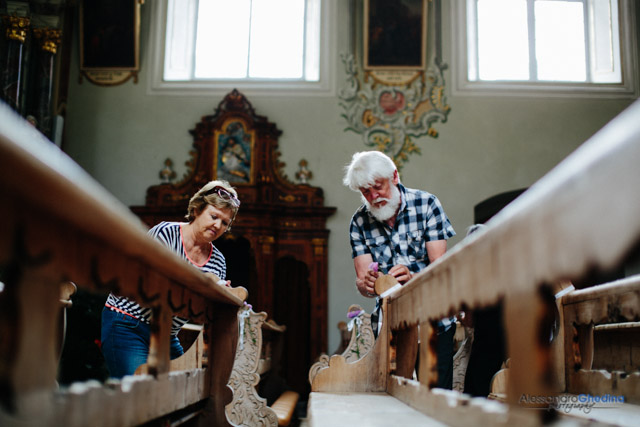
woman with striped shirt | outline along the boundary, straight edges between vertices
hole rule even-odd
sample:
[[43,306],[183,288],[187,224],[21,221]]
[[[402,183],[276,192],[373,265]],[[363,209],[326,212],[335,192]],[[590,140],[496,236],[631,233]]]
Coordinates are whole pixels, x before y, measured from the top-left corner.
[[[148,231],[150,235],[175,252],[182,258],[203,272],[212,273],[224,280],[226,276],[226,264],[224,256],[212,243],[229,230],[240,205],[237,193],[227,181],[211,181],[201,188],[190,200],[186,217],[188,222],[161,222]],[[140,305],[131,299],[110,294],[103,309],[101,338],[103,354],[112,378],[120,378],[125,375],[132,375],[139,365],[146,363],[149,349],[151,309]],[[183,354],[183,350],[177,337],[178,331],[188,320],[174,316],[171,334],[171,360]],[[230,287],[230,280],[225,284]]]

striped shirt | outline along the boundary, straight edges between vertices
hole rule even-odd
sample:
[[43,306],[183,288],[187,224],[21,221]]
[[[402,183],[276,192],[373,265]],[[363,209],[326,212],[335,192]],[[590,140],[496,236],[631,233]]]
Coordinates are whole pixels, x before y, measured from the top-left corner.
[[[158,240],[182,258],[203,272],[216,274],[219,278],[224,280],[226,276],[226,262],[222,253],[212,244],[209,257],[205,263],[201,265],[197,264],[190,259],[184,247],[184,243],[182,233],[182,223],[176,222],[161,222],[149,230],[148,234]],[[134,301],[124,297],[117,296],[111,293],[108,297],[105,306],[114,311],[122,312],[146,323],[149,324],[152,316],[152,310],[148,307],[143,307]],[[188,320],[175,316],[173,317],[171,334],[175,336],[179,332],[181,328]]]

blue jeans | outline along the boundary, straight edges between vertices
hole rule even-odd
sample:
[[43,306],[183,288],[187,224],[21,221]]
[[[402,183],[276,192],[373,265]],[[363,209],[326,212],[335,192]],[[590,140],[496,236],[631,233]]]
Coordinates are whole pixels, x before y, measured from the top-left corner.
[[[109,370],[111,378],[120,378],[126,375],[133,375],[138,366],[146,363],[148,357],[150,338],[150,326],[144,322],[119,312],[113,311],[106,307],[102,311],[102,326],[101,330],[102,352]],[[177,337],[172,335],[170,345],[170,356],[173,360],[183,354],[183,349]]]

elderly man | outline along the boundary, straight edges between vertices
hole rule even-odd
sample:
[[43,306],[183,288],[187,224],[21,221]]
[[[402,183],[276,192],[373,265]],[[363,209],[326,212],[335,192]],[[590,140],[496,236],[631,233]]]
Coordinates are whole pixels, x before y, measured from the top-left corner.
[[[390,274],[403,284],[446,252],[448,238],[454,236],[455,232],[438,199],[426,191],[406,188],[401,184],[397,169],[389,156],[377,151],[355,153],[346,171],[343,183],[354,191],[361,193],[363,204],[353,215],[350,226],[350,239],[356,275],[356,287],[363,296],[374,297],[374,284],[379,274]],[[453,370],[453,337],[455,326],[451,319],[442,319],[438,324],[438,387],[451,389]],[[369,268],[373,261],[378,264],[378,270]]]

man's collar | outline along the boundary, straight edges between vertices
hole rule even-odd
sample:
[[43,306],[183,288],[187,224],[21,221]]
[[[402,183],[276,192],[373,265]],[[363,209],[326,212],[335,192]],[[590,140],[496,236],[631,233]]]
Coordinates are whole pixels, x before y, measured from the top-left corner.
[[407,195],[406,188],[399,182],[397,186],[400,192],[401,199],[401,203],[398,212],[398,214],[407,208]]

